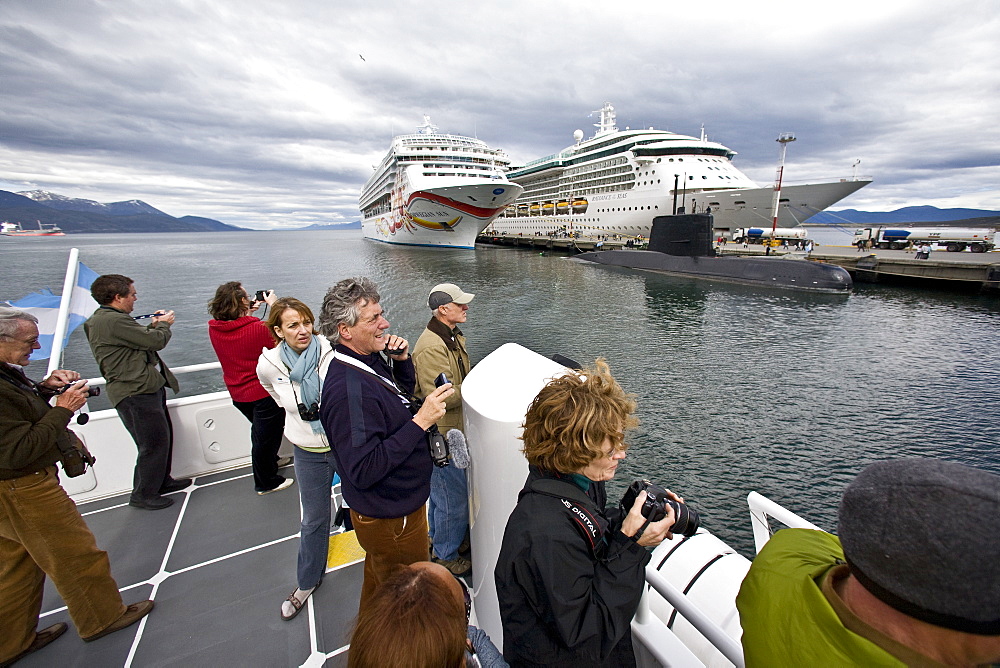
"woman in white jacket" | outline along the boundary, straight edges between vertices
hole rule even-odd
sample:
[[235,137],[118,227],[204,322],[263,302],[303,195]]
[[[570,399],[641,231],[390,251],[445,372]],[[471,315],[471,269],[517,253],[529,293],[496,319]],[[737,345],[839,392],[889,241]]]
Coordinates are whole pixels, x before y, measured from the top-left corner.
[[326,567],[331,516],[330,511],[330,490],[335,470],[333,454],[319,419],[318,405],[323,384],[333,353],[332,346],[325,337],[315,334],[313,328],[314,317],[309,307],[295,298],[284,297],[274,301],[267,324],[278,343],[277,347],[262,352],[257,365],[257,375],[262,386],[286,412],[284,435],[295,447],[294,469],[299,488],[302,516],[297,566],[297,587],[282,604],[281,615],[286,622],[296,616],[314,589],[320,585]]

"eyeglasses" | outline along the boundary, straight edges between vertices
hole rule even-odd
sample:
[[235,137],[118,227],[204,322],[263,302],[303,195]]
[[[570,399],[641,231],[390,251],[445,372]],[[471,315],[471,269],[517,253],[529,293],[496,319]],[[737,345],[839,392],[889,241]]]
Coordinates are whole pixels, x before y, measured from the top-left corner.
[[462,589],[465,608],[465,612],[467,624],[469,623],[471,616],[471,612],[472,604],[471,595],[467,586],[461,578],[456,577],[456,579],[460,584]]

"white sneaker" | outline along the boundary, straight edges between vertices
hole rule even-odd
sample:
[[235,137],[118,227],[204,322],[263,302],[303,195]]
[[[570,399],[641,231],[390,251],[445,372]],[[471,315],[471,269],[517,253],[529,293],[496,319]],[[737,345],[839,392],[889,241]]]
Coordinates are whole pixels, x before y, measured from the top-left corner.
[[279,469],[289,465],[293,463],[293,459],[292,455],[287,457],[279,457],[277,461],[277,466]]
[[289,487],[294,483],[294,479],[290,478],[285,478],[279,485],[272,489],[257,492],[258,495],[265,495],[277,491],[283,490]]

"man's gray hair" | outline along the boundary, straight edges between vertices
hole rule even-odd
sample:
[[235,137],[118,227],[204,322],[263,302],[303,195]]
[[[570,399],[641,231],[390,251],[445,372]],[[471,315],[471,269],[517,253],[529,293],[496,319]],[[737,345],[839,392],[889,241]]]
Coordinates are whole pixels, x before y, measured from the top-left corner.
[[377,286],[371,279],[364,277],[356,277],[342,280],[327,291],[322,304],[318,320],[318,327],[320,332],[335,344],[339,342],[339,325],[343,324],[349,327],[356,325],[360,317],[361,308],[370,303],[378,303],[380,299]]
[[18,321],[25,321],[38,324],[38,318],[28,312],[16,308],[10,307],[0,306],[0,336],[9,338],[13,338],[21,327]]

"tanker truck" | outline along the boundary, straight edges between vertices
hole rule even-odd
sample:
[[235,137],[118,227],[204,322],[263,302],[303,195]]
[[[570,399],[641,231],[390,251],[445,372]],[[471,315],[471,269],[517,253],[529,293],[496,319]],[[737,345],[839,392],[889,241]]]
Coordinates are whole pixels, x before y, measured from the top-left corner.
[[950,252],[960,252],[967,248],[974,252],[980,253],[992,250],[996,245],[996,232],[988,228],[932,227],[891,228],[886,227],[857,229],[854,235],[853,245],[858,246],[898,250],[906,248],[912,244],[923,244],[940,245]]
[[[732,240],[737,243],[748,243],[761,244],[766,242],[771,236],[771,228],[737,228],[732,233]],[[808,232],[805,228],[778,228],[774,230],[774,238],[779,241],[795,241],[806,240]]]

